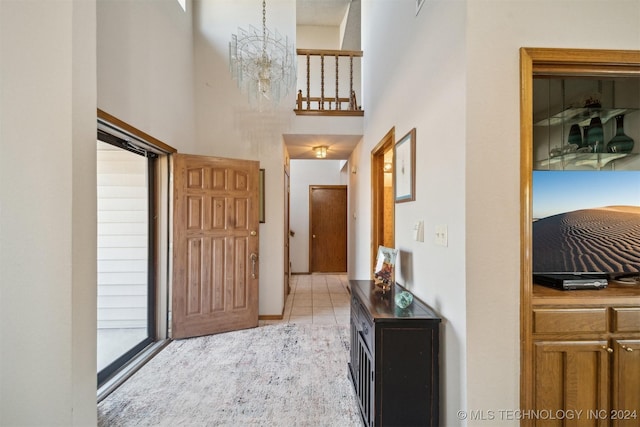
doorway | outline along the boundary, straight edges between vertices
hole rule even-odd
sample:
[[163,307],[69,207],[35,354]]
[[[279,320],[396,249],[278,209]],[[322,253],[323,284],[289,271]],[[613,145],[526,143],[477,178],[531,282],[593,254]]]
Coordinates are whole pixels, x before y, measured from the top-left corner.
[[346,272],[347,266],[347,187],[343,185],[333,185],[321,186],[311,185],[309,189],[309,228],[311,236],[309,252],[310,256],[310,272]]
[[165,343],[166,335],[166,272],[168,268],[165,255],[168,245],[168,188],[169,156],[175,149],[101,110],[98,110],[96,151],[97,169],[98,243],[97,256],[97,378],[100,400],[137,367],[138,356],[152,354]]
[[378,247],[383,246],[394,248],[395,244],[395,203],[393,185],[393,149],[395,141],[395,129],[393,126],[372,151],[371,158],[372,172],[371,170],[372,192],[372,227],[371,270],[372,272]]

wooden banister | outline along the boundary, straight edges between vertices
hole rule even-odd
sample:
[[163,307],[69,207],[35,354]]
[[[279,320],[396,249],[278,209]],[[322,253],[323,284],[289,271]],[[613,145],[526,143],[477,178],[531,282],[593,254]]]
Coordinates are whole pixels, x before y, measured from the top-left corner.
[[[303,95],[302,89],[299,89],[294,110],[298,115],[338,115],[345,116],[349,115],[362,116],[364,113],[361,107],[357,105],[356,93],[353,87],[353,68],[354,58],[360,58],[364,55],[362,51],[317,49],[297,49],[297,55],[306,57],[306,96]],[[333,57],[335,61],[335,95],[328,98],[325,95],[325,57]],[[339,90],[340,86],[340,58],[349,57],[349,89],[348,96],[340,96]],[[320,96],[311,96],[311,56],[320,58],[320,67],[319,74],[320,78],[319,85]],[[317,86],[313,89],[318,90]]]

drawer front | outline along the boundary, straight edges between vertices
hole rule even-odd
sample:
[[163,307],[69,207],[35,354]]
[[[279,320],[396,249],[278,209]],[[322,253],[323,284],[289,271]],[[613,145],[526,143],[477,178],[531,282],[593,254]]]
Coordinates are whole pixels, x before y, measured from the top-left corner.
[[359,300],[355,295],[352,295],[351,304],[351,320],[355,329],[361,336],[367,347],[371,351],[373,351],[374,333],[374,324],[363,304]]
[[359,324],[358,328],[369,350],[373,352],[374,350],[374,324],[372,320],[368,315],[365,310],[363,306],[360,306],[360,313],[358,317]]
[[601,308],[561,309],[546,309],[544,308],[534,309],[534,333],[558,333],[581,332],[589,332],[598,333],[607,332],[607,308]]
[[640,332],[640,307],[613,307],[613,324],[614,332]]

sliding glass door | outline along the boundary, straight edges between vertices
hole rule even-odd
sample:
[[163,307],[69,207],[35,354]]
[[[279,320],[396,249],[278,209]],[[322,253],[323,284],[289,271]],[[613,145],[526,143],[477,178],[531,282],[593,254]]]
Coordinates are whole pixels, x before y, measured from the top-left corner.
[[112,135],[98,132],[97,147],[98,243],[98,276],[97,361],[99,386],[126,363],[155,340],[154,273],[154,234],[153,230],[154,204],[154,163],[156,155]]

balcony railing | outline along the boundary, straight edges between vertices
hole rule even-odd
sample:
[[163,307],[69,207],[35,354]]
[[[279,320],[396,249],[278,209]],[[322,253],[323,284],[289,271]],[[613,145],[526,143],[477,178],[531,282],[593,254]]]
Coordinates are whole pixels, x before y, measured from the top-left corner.
[[[360,85],[360,59],[363,55],[362,51],[308,49],[297,49],[297,54],[300,62],[306,63],[306,79],[299,74],[298,83],[306,81],[305,92],[302,88],[298,90],[296,106],[294,110],[297,115],[310,115],[363,116],[364,112],[357,102],[357,95]],[[327,68],[335,68],[335,86],[330,81],[331,87],[325,87],[325,62],[327,62]],[[340,69],[348,66],[348,76],[341,74]],[[354,74],[354,58],[356,58],[355,67],[356,71]],[[305,69],[304,65],[300,65],[299,69]]]

